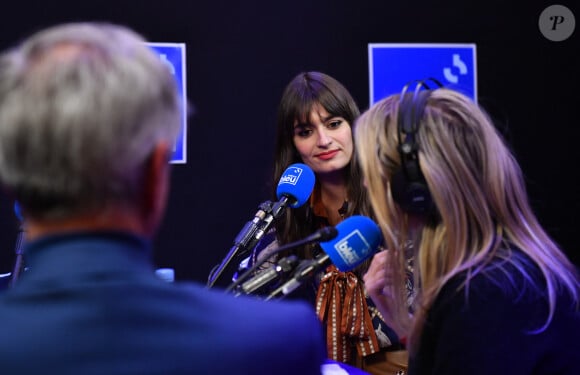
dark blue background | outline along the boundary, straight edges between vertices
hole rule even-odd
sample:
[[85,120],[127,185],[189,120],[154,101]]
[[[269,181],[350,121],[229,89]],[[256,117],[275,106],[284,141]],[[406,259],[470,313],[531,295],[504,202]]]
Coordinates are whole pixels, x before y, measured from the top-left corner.
[[[183,42],[187,44],[187,89],[189,101],[195,106],[196,114],[190,118],[187,136],[188,164],[173,166],[173,188],[166,219],[156,240],[155,260],[156,266],[176,268],[176,278],[205,282],[210,269],[225,256],[244,223],[253,217],[260,203],[270,197],[267,184],[272,158],[276,108],[284,86],[297,73],[304,70],[320,70],[337,78],[347,86],[363,110],[369,105],[367,43],[476,43],[478,63],[478,99],[497,120],[511,142],[526,175],[532,203],[541,221],[576,263],[580,263],[576,238],[579,206],[576,181],[579,176],[578,106],[580,9],[570,1],[556,2],[569,7],[576,16],[576,31],[567,41],[552,42],[544,38],[538,28],[539,14],[554,2],[536,1],[517,5],[501,1],[454,2],[362,0],[224,1],[153,0],[47,1],[15,1],[3,10],[0,25],[0,48],[6,48],[37,29],[63,21],[104,20],[127,24],[154,42]],[[14,247],[18,225],[11,202],[0,194],[0,273],[10,271],[14,261]]]

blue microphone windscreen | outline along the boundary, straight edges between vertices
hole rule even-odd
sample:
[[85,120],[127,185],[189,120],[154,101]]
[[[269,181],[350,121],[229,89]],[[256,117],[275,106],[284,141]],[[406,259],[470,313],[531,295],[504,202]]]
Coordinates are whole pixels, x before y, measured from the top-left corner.
[[355,215],[346,219],[337,225],[338,235],[335,239],[325,242],[320,242],[320,246],[329,257],[332,262],[340,271],[344,272],[349,271],[355,268],[375,253],[382,241],[381,231],[376,223],[368,217],[360,215]]
[[309,198],[313,189],[315,181],[315,175],[311,168],[304,164],[298,163],[289,166],[284,172],[279,181],[276,192],[278,200],[285,196],[291,198],[291,202],[289,205],[294,208],[302,206]]

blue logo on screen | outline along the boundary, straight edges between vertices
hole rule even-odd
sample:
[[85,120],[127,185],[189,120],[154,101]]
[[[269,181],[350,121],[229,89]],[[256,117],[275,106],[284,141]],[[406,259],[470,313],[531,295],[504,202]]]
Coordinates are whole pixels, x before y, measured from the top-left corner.
[[400,93],[405,84],[414,80],[421,80],[432,77],[440,81],[446,87],[459,91],[477,101],[477,79],[476,48],[475,44],[398,44],[369,44],[368,48],[369,58],[369,78],[370,100],[371,105],[387,96]]
[[158,54],[160,58],[168,67],[174,76],[176,80],[177,87],[182,101],[181,128],[180,134],[174,147],[174,152],[170,163],[179,164],[186,164],[186,148],[187,112],[186,74],[185,47],[184,43],[153,43],[146,43]]

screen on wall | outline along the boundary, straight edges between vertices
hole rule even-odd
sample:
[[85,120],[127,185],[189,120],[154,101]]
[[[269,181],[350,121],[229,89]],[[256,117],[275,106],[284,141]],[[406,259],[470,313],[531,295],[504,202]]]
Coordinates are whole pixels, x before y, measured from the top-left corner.
[[174,146],[173,155],[170,162],[174,164],[185,164],[187,160],[186,145],[187,119],[187,105],[186,82],[186,64],[185,57],[186,48],[184,43],[163,43],[149,42],[148,44],[168,66],[175,77],[177,85],[182,102],[181,127],[181,132]]
[[429,78],[435,78],[445,86],[462,92],[477,102],[477,77],[476,48],[475,44],[439,44],[413,43],[409,44],[389,43],[372,43],[368,45],[370,102],[371,106],[377,101],[389,95],[399,93],[406,84],[414,80],[421,80]]

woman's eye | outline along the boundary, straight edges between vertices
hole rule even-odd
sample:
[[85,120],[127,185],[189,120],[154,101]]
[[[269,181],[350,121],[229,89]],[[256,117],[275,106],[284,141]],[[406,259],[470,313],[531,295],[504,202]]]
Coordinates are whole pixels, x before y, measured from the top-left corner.
[[312,130],[308,128],[302,127],[298,127],[300,128],[295,128],[295,134],[300,137],[308,137],[311,133],[312,135]]
[[342,124],[343,120],[332,120],[328,125],[329,128],[333,129],[338,127]]

